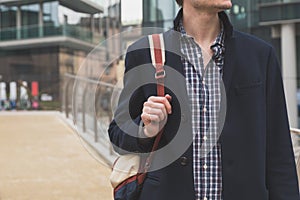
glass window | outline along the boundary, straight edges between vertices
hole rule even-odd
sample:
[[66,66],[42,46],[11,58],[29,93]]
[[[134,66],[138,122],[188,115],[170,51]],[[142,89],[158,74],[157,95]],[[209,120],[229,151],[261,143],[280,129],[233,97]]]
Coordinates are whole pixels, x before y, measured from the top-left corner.
[[77,12],[61,5],[59,5],[58,10],[58,19],[63,28],[63,33],[64,35],[76,38],[90,42],[91,42],[92,38],[91,25],[91,16],[92,15],[83,13]]
[[0,5],[0,27],[2,28],[6,28],[15,27],[16,25],[16,17],[17,7],[13,6],[9,7],[2,5]]
[[152,1],[144,0],[143,3],[143,21],[146,26],[147,26],[147,24],[152,22],[153,24],[156,20],[156,13],[155,9],[156,5],[156,0],[150,0]]
[[45,2],[43,5],[43,20],[44,26],[57,26],[59,25],[58,16],[58,9],[59,3],[57,2]]
[[300,13],[299,11],[300,7],[299,0],[297,4],[290,4],[283,7],[282,13],[283,15],[283,19],[299,19],[300,17]]
[[16,37],[16,28],[15,30],[16,24],[16,17],[17,7],[13,6],[9,7],[2,5],[0,5],[0,40],[8,40],[15,39]]
[[21,38],[27,39],[28,38],[33,38],[38,37],[39,31],[38,25],[39,23],[39,4],[32,4],[30,5],[25,5],[21,6],[21,27],[22,25],[21,32]]
[[[296,37],[296,49],[297,65],[297,85],[299,89],[299,96],[300,94],[300,49],[299,51],[300,47],[300,35]],[[300,30],[300,25],[298,25],[298,30]],[[300,99],[299,100],[300,102]],[[300,104],[299,105],[300,107]]]
[[255,18],[257,6],[257,0],[248,1],[246,0],[239,0],[234,2],[232,7],[230,10],[230,17],[232,22],[237,29],[247,32],[250,32],[251,27],[256,26],[259,24],[254,25],[255,23],[259,23],[254,20]]
[[21,12],[22,26],[34,25],[38,25],[39,13],[39,5],[37,4],[30,4],[32,5],[27,5],[21,6]]
[[58,19],[60,24],[72,25],[76,25],[80,24],[87,19],[89,20],[90,19],[90,15],[88,14],[77,12],[74,11],[64,6],[60,5],[59,4],[58,11]]
[[[156,0],[157,2],[157,19],[162,25],[162,27],[167,28],[172,28],[173,26],[173,22],[174,18],[176,15],[179,8],[174,0],[166,0],[162,1]],[[166,9],[167,8],[169,9]]]
[[173,20],[177,13],[179,9],[179,8],[175,1],[173,0],[163,0],[165,1],[154,0],[148,1],[150,0],[144,0],[143,3],[143,26],[150,27],[156,27],[169,28],[173,27]]

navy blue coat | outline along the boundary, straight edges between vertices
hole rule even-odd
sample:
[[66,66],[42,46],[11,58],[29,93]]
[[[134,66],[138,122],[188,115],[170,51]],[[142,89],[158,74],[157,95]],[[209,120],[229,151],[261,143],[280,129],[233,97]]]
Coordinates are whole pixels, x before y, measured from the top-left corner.
[[[221,144],[222,154],[223,200],[299,200],[298,184],[292,147],[291,142],[280,68],[273,49],[270,45],[250,35],[233,30],[225,12],[219,14],[225,24],[226,35],[225,44],[226,49],[223,79],[227,98],[226,104],[227,108],[224,126],[219,140]],[[160,147],[171,146],[153,161],[153,170],[170,157],[177,157],[174,161],[165,167],[148,173],[140,199],[145,200],[194,200],[193,169],[193,154],[191,142],[192,135],[191,124],[191,115],[185,81],[175,76],[173,70],[184,76],[180,53],[178,35],[171,30],[164,33],[165,45],[167,50],[166,55],[166,74],[166,84],[177,89],[166,88],[166,93],[171,93],[173,113],[169,116],[160,145]],[[141,115],[143,104],[149,96],[156,95],[156,89],[154,77],[155,69],[149,65],[150,57],[147,38],[143,38],[129,47],[125,63],[126,67],[124,81],[124,89],[120,97],[119,105],[109,129],[109,135],[113,144],[125,150],[132,152],[149,152],[154,139],[138,139],[138,126],[141,120]],[[137,73],[133,71],[142,66],[143,70]],[[172,141],[176,139],[177,134],[180,138],[172,145]],[[175,28],[178,23],[178,16],[174,22]],[[178,147],[183,152],[179,155],[177,151]],[[177,146],[180,139],[182,148]],[[121,154],[126,152],[118,150]],[[128,111],[130,116],[128,121]]]

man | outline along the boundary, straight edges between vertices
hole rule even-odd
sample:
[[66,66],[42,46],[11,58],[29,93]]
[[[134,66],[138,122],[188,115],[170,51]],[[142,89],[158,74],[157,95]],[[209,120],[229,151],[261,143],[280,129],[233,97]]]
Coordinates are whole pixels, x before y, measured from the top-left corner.
[[[222,200],[300,200],[299,195],[297,177],[292,149],[280,70],[273,48],[264,42],[252,36],[233,30],[224,10],[232,7],[231,0],[176,0],[182,8],[179,12],[174,22],[174,30],[164,33],[165,45],[167,50],[165,66],[169,66],[179,73],[184,77],[184,81],[178,80],[166,70],[165,82],[172,86],[176,84],[176,93],[166,87],[167,93],[166,97],[157,97],[154,84],[145,84],[138,86],[139,80],[147,79],[147,75],[156,73],[151,67],[144,69],[144,73],[136,74],[131,73],[139,67],[151,62],[146,38],[140,40],[131,46],[128,50],[125,63],[126,67],[124,82],[124,89],[120,97],[119,106],[109,129],[110,140],[121,149],[120,153],[126,153],[122,150],[133,152],[149,152],[153,143],[154,138],[158,133],[160,128],[164,126],[164,132],[160,144],[161,150],[170,145],[177,137],[181,137],[183,143],[187,144],[182,137],[192,139],[191,144],[170,164],[161,168],[157,167],[147,175],[140,198],[142,200]],[[177,147],[173,145],[155,161],[156,165],[172,156]],[[131,120],[125,120],[126,112],[130,113]],[[219,124],[223,115],[225,119],[224,126]],[[222,93],[222,80],[226,87]],[[224,115],[224,104],[227,109]]]

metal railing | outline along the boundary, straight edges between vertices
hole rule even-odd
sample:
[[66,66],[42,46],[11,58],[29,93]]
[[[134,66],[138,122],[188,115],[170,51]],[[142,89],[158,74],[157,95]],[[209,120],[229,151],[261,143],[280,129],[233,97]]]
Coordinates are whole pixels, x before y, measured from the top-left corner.
[[[68,119],[71,119],[76,125],[78,134],[95,149],[100,156],[110,165],[112,164],[117,155],[112,149],[112,147],[108,137],[107,130],[110,122],[113,116],[113,112],[110,103],[119,98],[115,98],[121,93],[121,88],[117,88],[115,85],[90,78],[76,76],[71,74],[65,74],[63,78],[62,97],[62,111]],[[300,176],[300,129],[291,128],[290,130],[293,142],[293,147],[297,164],[297,170]]]
[[292,139],[294,152],[295,154],[295,158],[299,160],[300,163],[300,129],[292,128],[290,128],[291,135]]
[[290,128],[292,129],[290,129],[293,142],[293,149],[294,149],[296,165],[298,177],[298,181],[300,182],[300,129]]
[[62,111],[68,119],[71,119],[75,125],[79,136],[85,140],[88,144],[94,148],[98,154],[108,165],[112,165],[117,155],[113,150],[109,139],[107,131],[109,124],[112,119],[112,110],[110,103],[113,98],[113,92],[118,94],[121,90],[121,88],[116,88],[115,85],[90,78],[80,77],[70,74],[65,74],[63,78],[62,95]]
[[6,41],[17,40],[30,39],[48,37],[61,36],[65,36],[81,40],[87,42],[96,44],[104,40],[104,37],[97,33],[91,31],[86,28],[81,27],[74,25],[54,25],[50,24],[52,25],[47,25],[41,26],[37,25],[23,26],[20,28],[12,27],[14,28],[5,28],[1,29],[0,34],[0,41]]

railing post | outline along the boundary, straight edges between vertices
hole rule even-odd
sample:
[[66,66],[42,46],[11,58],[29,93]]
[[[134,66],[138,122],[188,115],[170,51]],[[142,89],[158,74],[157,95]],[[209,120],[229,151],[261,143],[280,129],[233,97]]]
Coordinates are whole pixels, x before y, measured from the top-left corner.
[[65,103],[64,101],[65,105],[65,108],[66,118],[69,118],[69,112],[68,101],[69,101],[68,98],[69,100],[68,95],[69,91],[68,93],[68,89],[69,81],[71,80],[67,80],[66,82],[65,91]]
[[21,31],[22,31],[21,28],[22,28],[21,25],[22,27],[21,16],[21,6],[19,6],[17,7],[16,18],[16,28],[17,34],[16,32],[16,37],[18,40],[21,39],[22,36]]
[[[65,90],[63,96],[64,94],[65,100],[64,98],[65,111],[66,117],[69,118],[70,116],[70,109],[69,104],[71,100],[73,100],[72,105],[72,110],[74,114],[73,119],[74,123],[76,123],[76,119],[77,114],[82,115],[82,122],[83,126],[82,128],[83,132],[87,132],[88,128],[87,123],[87,118],[88,110],[87,105],[88,107],[89,103],[87,103],[87,97],[89,89],[89,87],[94,85],[95,84],[100,84],[100,92],[107,93],[111,93],[111,89],[107,89],[109,88],[114,88],[114,85],[108,83],[96,81],[96,80],[86,78],[69,74],[65,74],[65,76],[66,82],[64,86]],[[72,87],[75,83],[76,84],[75,86],[81,82],[85,85],[83,89],[82,96],[78,97],[83,101],[76,102],[77,98],[75,98],[71,99],[70,95],[69,95],[71,87],[71,82],[73,82]],[[98,131],[99,131],[98,122],[98,117],[97,110],[93,117],[92,115],[92,120],[94,136],[94,142],[98,142],[99,138]],[[112,116],[112,112],[108,108],[102,111],[106,114],[104,117],[105,120],[109,120],[111,121]],[[81,103],[83,104],[79,107],[82,108],[82,113],[78,112],[77,108],[75,107],[79,106],[75,103]],[[78,92],[75,88],[72,95],[76,97],[78,96],[77,93]],[[98,95],[94,98],[95,102],[99,102],[99,98],[102,98]]]
[[[72,97],[74,97],[76,98],[72,98],[72,108],[71,106],[72,110],[73,122],[75,124],[77,124],[77,109],[76,107],[77,103],[76,105],[77,101],[76,103],[77,98],[76,100],[77,94],[77,90],[75,90],[77,89],[73,90]],[[79,81],[77,81],[77,83],[75,79],[77,78],[72,77],[73,81],[73,87],[75,87],[75,89],[77,85]]]
[[43,37],[44,33],[43,35],[43,28],[44,24],[43,17],[43,2],[40,2],[39,5],[39,12],[38,27],[38,35],[40,38]]
[[94,136],[95,142],[98,142],[98,133],[97,120],[97,116],[95,113],[94,120],[94,128],[95,138]]
[[[111,112],[113,112],[112,109],[108,109],[107,112],[109,120],[109,121],[113,121],[112,120],[113,113]],[[109,93],[110,98],[109,99],[111,100],[113,90],[111,88],[107,87],[106,89]]]
[[86,114],[86,102],[85,104],[86,100],[86,95],[88,87],[88,82],[84,89],[83,93],[82,102],[82,117],[83,131],[85,134],[86,130],[86,116],[85,118]]

